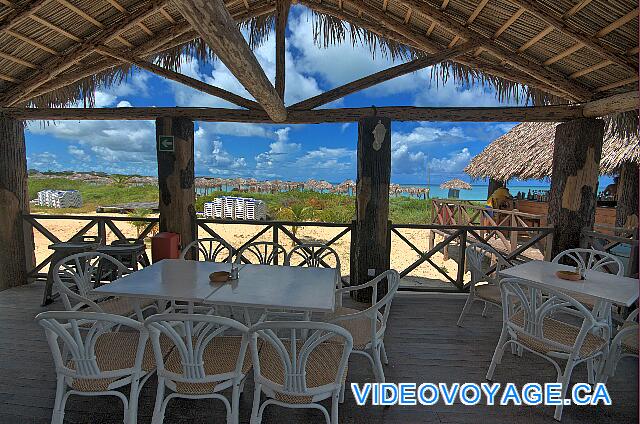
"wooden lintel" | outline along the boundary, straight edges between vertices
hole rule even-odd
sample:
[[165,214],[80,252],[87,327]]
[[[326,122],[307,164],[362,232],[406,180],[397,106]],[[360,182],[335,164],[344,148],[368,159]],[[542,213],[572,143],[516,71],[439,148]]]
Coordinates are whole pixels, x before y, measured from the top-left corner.
[[287,113],[284,103],[267,77],[222,0],[179,0],[174,3],[185,18],[212,50],[221,60],[238,80],[263,108],[275,122],[281,122],[287,119]]
[[290,0],[276,0],[276,65],[275,88],[281,99],[284,101],[285,89],[285,67],[286,47],[285,43],[286,35],[286,28],[291,2]]
[[[547,68],[536,62],[496,44],[494,40],[469,28],[464,26],[440,9],[420,0],[399,0],[402,5],[412,7],[424,16],[435,21],[444,28],[468,40],[480,40],[484,48],[498,58],[507,62],[517,69],[530,75],[535,78],[568,94],[575,97],[581,101],[589,101],[593,92],[575,81],[569,80],[566,76]],[[365,4],[364,0],[358,0],[359,5]]]
[[[159,107],[132,107],[130,108],[0,108],[0,113],[21,120],[150,120],[162,117],[184,117],[197,121],[221,122],[262,123],[274,123],[265,111],[253,110],[213,108]],[[376,112],[379,116],[388,118],[394,121],[431,121],[454,122],[559,122],[583,117],[583,105],[558,105],[556,106],[526,107],[497,107],[493,108],[473,107],[425,107],[393,106],[376,108]],[[285,124],[309,124],[354,122],[373,113],[372,107],[343,108],[302,111],[289,111]]]
[[160,76],[180,83],[200,91],[220,98],[242,107],[250,109],[261,109],[260,105],[256,102],[245,98],[229,91],[211,85],[196,79],[169,69],[163,68],[153,63],[132,54],[124,52],[105,46],[101,46],[96,49],[98,53],[112,57],[121,61],[127,62]]
[[313,109],[343,97],[397,77],[411,73],[424,68],[429,67],[464,54],[476,48],[478,44],[473,42],[468,42],[451,49],[445,50],[433,55],[423,58],[418,59],[383,70],[359,79],[353,81],[290,106],[290,110],[304,110]]
[[583,116],[587,118],[604,116],[639,109],[640,105],[640,96],[637,90],[611,96],[601,99],[589,102],[583,105]]

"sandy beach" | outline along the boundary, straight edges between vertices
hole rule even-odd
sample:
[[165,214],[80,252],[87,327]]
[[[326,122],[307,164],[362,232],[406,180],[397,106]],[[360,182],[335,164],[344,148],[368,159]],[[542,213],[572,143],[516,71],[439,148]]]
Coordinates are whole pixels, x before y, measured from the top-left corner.
[[[234,247],[239,247],[260,231],[263,227],[258,225],[236,224],[223,224],[213,223],[208,225]],[[402,280],[404,285],[431,287],[435,286],[450,285],[445,279],[434,267],[427,263],[423,263]],[[87,223],[94,214],[86,214],[87,220],[57,219],[43,219],[39,220],[47,229],[61,240],[68,240]],[[391,241],[391,267],[399,271],[403,270],[420,257],[410,246],[394,234]],[[296,236],[304,242],[325,242],[332,239],[345,228],[339,227],[299,227]],[[349,253],[350,237],[348,233],[332,245],[340,257],[342,273],[344,277],[349,275]],[[52,243],[38,231],[34,229],[35,251],[38,264],[50,255],[52,251],[47,247]],[[402,234],[417,247],[423,251],[427,251],[428,235],[428,230],[411,230],[403,229]],[[454,278],[457,272],[457,263],[453,259],[445,260],[442,253],[437,253],[431,258],[437,266],[444,268],[448,274]],[[117,226],[126,237],[137,237],[137,230],[130,222],[116,222]],[[294,246],[294,242],[280,230],[279,235],[279,242],[288,251]],[[268,231],[257,240],[272,241],[272,231]],[[107,228],[107,242],[109,243],[117,238],[113,232]],[[204,230],[199,229],[199,237],[203,238],[209,236]],[[96,226],[86,234],[91,235],[97,234]]]

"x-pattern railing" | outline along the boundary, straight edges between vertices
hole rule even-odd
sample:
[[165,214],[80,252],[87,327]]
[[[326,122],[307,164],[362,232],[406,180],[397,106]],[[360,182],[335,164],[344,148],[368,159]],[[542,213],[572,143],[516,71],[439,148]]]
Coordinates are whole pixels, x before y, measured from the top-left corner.
[[582,242],[584,247],[611,253],[617,248],[626,245],[630,246],[629,253],[629,261],[625,268],[627,276],[631,276],[636,274],[638,269],[638,248],[639,244],[638,235],[639,227],[628,228],[618,227],[614,227],[603,225],[596,225],[593,230],[584,229],[582,233]]

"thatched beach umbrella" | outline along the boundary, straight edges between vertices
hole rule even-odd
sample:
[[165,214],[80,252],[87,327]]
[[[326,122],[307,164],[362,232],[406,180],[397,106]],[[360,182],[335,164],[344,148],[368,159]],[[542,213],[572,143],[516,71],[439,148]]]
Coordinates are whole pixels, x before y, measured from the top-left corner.
[[458,179],[452,179],[441,184],[440,187],[442,189],[455,189],[459,190],[462,189],[467,190],[471,190],[472,186],[468,183],[462,180]]
[[[464,171],[473,178],[490,178],[500,181],[507,181],[512,178],[517,178],[521,180],[550,178],[552,173],[552,165],[556,123],[521,123],[504,135],[496,139],[479,154],[473,158]],[[617,173],[626,161],[640,164],[640,148],[638,135],[625,138],[616,136],[611,130],[605,134],[599,173],[603,175],[611,175]]]

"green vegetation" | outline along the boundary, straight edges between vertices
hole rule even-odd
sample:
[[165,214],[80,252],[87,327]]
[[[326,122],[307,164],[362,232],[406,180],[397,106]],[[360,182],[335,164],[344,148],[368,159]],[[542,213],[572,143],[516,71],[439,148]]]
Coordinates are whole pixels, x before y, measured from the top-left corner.
[[[211,201],[216,197],[228,195],[255,198],[266,202],[268,216],[273,219],[300,221],[308,220],[326,222],[348,223],[355,217],[355,198],[347,195],[306,191],[298,191],[271,193],[226,192],[218,191],[196,198],[196,211],[203,211],[205,202]],[[37,192],[45,189],[80,190],[83,201],[83,207],[78,209],[54,209],[32,205],[31,211],[35,213],[54,213],[67,214],[94,212],[96,207],[135,202],[158,202],[158,189],[155,185],[127,186],[119,181],[108,185],[100,185],[74,180],[70,180],[62,177],[45,179],[29,178],[29,196],[31,200],[37,197]],[[430,222],[432,212],[431,203],[422,199],[403,197],[391,197],[390,202],[390,219],[395,223],[425,223]],[[146,216],[151,211],[134,211],[131,216]]]
[[133,202],[158,202],[158,188],[152,185],[138,186],[130,186],[120,187],[114,184],[104,185],[99,185],[76,180],[72,180],[64,178],[52,178],[42,179],[30,178],[28,184],[29,198],[32,199],[36,198],[39,191],[47,189],[70,190],[79,190],[82,196],[83,203],[83,207],[78,209],[53,209],[45,207],[35,206],[31,207],[32,212],[66,213],[95,212],[96,207]]

